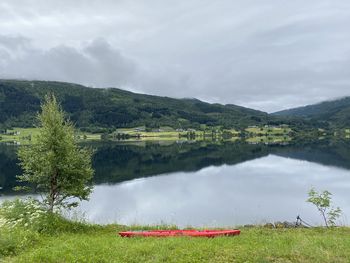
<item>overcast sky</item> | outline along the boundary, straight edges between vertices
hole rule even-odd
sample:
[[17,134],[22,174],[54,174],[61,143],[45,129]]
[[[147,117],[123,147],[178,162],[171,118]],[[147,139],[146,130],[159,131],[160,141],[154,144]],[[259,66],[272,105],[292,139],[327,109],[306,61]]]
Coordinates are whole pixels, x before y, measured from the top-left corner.
[[282,109],[350,95],[350,0],[180,0],[176,1],[154,0],[73,0],[0,0],[0,78],[18,78],[69,81],[96,87],[118,87],[138,92],[175,97],[194,97],[210,102],[231,103],[271,112]]

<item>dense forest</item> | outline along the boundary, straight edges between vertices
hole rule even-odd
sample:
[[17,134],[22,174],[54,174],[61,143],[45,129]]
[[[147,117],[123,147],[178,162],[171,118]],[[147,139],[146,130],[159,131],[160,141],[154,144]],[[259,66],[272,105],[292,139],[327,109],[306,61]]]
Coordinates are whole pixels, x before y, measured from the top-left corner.
[[0,126],[5,127],[31,127],[35,121],[35,117],[40,108],[40,104],[44,96],[49,93],[54,93],[71,119],[80,129],[90,131],[113,130],[114,128],[144,126],[152,128],[163,126],[170,126],[174,128],[197,128],[201,123],[210,126],[220,126],[232,128],[244,128],[250,125],[262,125],[271,124],[275,125],[285,123],[289,124],[297,122],[285,118],[271,117],[267,113],[230,104],[226,105],[206,103],[196,99],[178,99],[140,94],[114,88],[96,89],[70,83],[47,81],[0,80]]
[[40,104],[45,94],[52,93],[56,95],[72,121],[81,129],[92,130],[100,128],[133,127],[146,125],[148,127],[170,126],[176,128],[196,127],[200,124],[206,124],[210,126],[220,125],[230,127],[244,127],[255,124],[265,124],[269,121],[266,113],[233,105],[210,104],[194,99],[177,99],[133,93],[124,90],[113,88],[100,89],[90,88],[75,84],[58,82],[41,81],[0,80],[0,124],[8,126],[27,127],[33,125],[36,113],[40,108]]
[[311,122],[325,123],[330,125],[330,127],[334,127],[343,128],[350,127],[350,97],[346,97],[340,99],[329,101],[303,107],[280,111],[272,115],[284,117],[288,116],[297,117],[303,118]]
[[[227,128],[243,129],[251,125],[274,125],[285,124],[289,125],[295,130],[307,130],[315,127],[326,128],[333,126],[350,126],[350,98],[303,108],[271,114],[235,105],[210,104],[196,99],[179,99],[134,93],[116,88],[92,88],[70,83],[50,81],[4,80],[0,80],[0,129],[15,127],[32,127],[36,120],[36,114],[40,109],[40,105],[45,95],[49,93],[56,94],[62,106],[76,126],[82,130],[93,132],[110,132],[117,128],[144,126],[148,128],[157,128],[163,126],[169,126],[173,128],[198,128],[202,125],[211,126],[220,126]],[[317,110],[309,111],[315,107],[320,107],[325,110]]]

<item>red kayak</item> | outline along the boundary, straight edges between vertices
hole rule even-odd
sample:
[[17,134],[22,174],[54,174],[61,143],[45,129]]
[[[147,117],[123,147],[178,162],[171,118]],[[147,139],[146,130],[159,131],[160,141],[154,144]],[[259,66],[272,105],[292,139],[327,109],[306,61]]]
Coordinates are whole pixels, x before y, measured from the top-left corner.
[[149,231],[131,231],[119,232],[120,237],[176,237],[180,236],[199,237],[207,237],[228,236],[232,236],[239,235],[241,230],[188,230],[153,230]]

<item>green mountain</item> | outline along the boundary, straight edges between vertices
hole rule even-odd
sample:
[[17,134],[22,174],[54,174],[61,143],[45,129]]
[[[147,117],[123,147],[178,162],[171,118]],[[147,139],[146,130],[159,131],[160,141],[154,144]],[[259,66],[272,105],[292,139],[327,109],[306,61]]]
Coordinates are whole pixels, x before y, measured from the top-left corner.
[[177,99],[165,97],[138,94],[115,88],[91,88],[76,84],[50,81],[1,80],[0,81],[0,126],[5,127],[31,127],[35,121],[36,114],[40,109],[40,104],[44,96],[49,93],[53,93],[57,96],[63,107],[76,126],[84,130],[95,131],[103,129],[112,129],[118,127],[132,127],[145,125],[149,127],[170,126],[176,128],[199,127],[200,123],[210,126],[220,125],[227,127],[243,128],[252,125],[261,125],[268,124],[271,120],[267,113],[233,105],[210,104],[196,99]]
[[328,123],[332,127],[340,127],[338,128],[350,127],[350,97],[347,97],[339,99],[330,101],[326,101],[321,103],[280,111],[272,114],[278,116],[284,117],[288,116],[295,117],[300,117],[308,120],[312,122],[321,124],[324,123]]

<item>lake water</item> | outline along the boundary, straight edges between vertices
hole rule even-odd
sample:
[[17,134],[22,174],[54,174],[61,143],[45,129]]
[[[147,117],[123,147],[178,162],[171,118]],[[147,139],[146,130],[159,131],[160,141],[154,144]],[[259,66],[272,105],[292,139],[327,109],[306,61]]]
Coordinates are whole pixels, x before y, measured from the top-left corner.
[[[92,146],[97,149],[93,164],[96,171],[94,190],[89,201],[82,203],[78,209],[89,221],[99,223],[142,224],[175,224],[181,227],[188,226],[206,226],[219,227],[280,221],[294,221],[299,214],[304,220],[312,224],[321,224],[321,219],[315,207],[305,202],[308,190],[312,187],[332,192],[334,203],[344,211],[339,223],[349,225],[348,215],[350,215],[350,141],[319,141],[280,146],[276,145],[252,145],[240,142],[232,143],[146,143],[97,143]],[[0,184],[3,188],[1,199],[14,198],[14,194],[10,189],[16,184],[15,177],[20,171],[16,164],[15,148],[10,146],[0,146]]]

